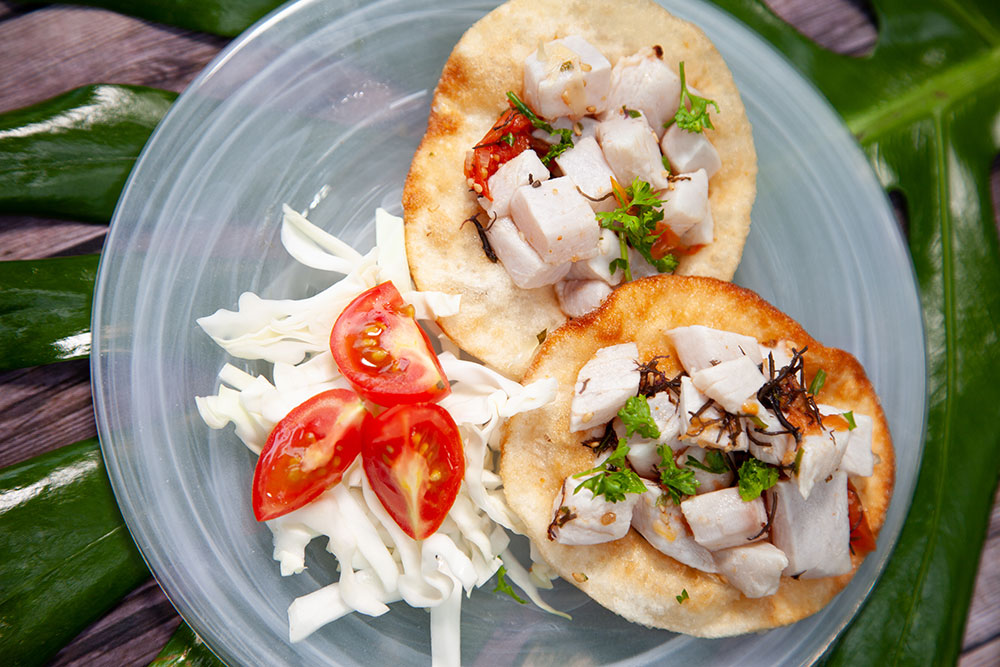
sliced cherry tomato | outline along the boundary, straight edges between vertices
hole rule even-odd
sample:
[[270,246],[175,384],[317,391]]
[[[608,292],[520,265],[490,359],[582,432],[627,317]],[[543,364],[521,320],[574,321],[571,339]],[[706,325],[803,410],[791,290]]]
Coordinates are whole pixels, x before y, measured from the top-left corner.
[[848,488],[849,520],[851,529],[850,536],[850,546],[853,553],[865,554],[876,549],[876,540],[871,530],[860,498],[852,483],[848,482]]
[[343,472],[355,459],[360,452],[363,427],[370,417],[361,398],[349,389],[333,389],[314,396],[290,411],[272,430],[257,462],[252,487],[252,502],[254,513],[258,521],[273,519],[301,507],[341,480]]
[[437,530],[456,499],[464,474],[464,453],[458,428],[448,412],[436,404],[423,403],[393,407],[374,418],[366,425],[362,454],[363,466],[371,487],[389,514],[404,532],[415,539],[424,539]]
[[472,158],[465,164],[465,174],[470,186],[477,194],[492,199],[489,191],[488,180],[500,166],[530,147],[533,127],[530,120],[513,108],[507,108],[494,125],[473,149]]
[[658,222],[656,232],[658,236],[651,248],[651,254],[654,259],[660,259],[669,254],[674,255],[691,255],[704,246],[702,245],[688,246],[682,243],[679,236],[663,222]]
[[335,362],[345,377],[362,397],[383,406],[439,400],[450,393],[450,385],[427,336],[414,319],[414,307],[405,303],[391,282],[385,282],[361,294],[347,306],[337,320],[331,332],[330,346]]

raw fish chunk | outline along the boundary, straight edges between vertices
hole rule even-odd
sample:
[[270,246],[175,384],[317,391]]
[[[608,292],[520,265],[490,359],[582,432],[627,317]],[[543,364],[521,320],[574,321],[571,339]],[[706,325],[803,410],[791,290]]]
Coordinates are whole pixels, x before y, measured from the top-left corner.
[[541,45],[524,61],[524,88],[525,102],[541,117],[552,119],[562,116],[578,117],[601,112],[606,108],[611,79],[611,64],[599,50],[577,35],[570,35]]
[[[571,476],[566,479],[561,491],[554,497],[553,508],[553,520],[562,524],[551,528],[551,534],[555,534],[554,541],[569,545],[586,545],[603,543],[619,539],[627,533],[631,524],[634,507],[642,494],[627,493],[624,500],[614,503],[608,502],[603,495],[595,497],[588,488],[581,488],[574,493],[578,486],[594,475],[592,475],[578,478]],[[560,515],[573,517],[564,522],[560,522]]]
[[607,110],[602,119],[610,118],[614,113],[620,113],[623,106],[631,110],[640,111],[658,138],[664,135],[664,123],[673,119],[678,109],[681,89],[679,76],[673,68],[656,55],[652,48],[646,48],[630,56],[620,58],[612,70],[610,92],[608,96]]
[[767,521],[766,514],[762,499],[758,498],[748,502],[742,500],[735,486],[725,489],[691,497],[681,502],[681,508],[697,542],[710,550],[746,545],[749,540],[761,532]]
[[704,170],[699,170],[695,172],[679,174],[671,179],[668,189],[662,196],[664,200],[663,209],[665,223],[679,236],[683,236],[692,228],[703,220],[708,213],[708,178]]
[[597,245],[600,237],[600,227],[587,201],[576,189],[572,181],[566,176],[542,182],[536,186],[522,186],[516,190],[511,200],[511,216],[518,228],[544,261],[551,264],[561,264],[595,257],[598,251]]
[[680,507],[664,494],[657,485],[647,480],[643,480],[648,490],[640,496],[632,511],[632,526],[657,550],[684,564],[706,572],[718,572],[717,568],[710,551],[695,541],[691,532],[686,525]]
[[611,293],[611,286],[602,280],[564,280],[557,283],[555,287],[557,297],[562,311],[569,317],[580,317],[597,308]]
[[522,152],[498,168],[488,182],[492,201],[485,197],[479,197],[479,203],[491,218],[509,216],[510,206],[510,200],[515,190],[534,181],[544,181],[549,179],[550,174],[548,170],[542,163],[535,151],[529,149]]
[[611,262],[621,256],[619,239],[616,233],[610,229],[602,228],[600,232],[597,255],[587,260],[583,260],[573,263],[566,278],[573,280],[602,280],[612,286],[621,283],[623,273],[620,269],[612,273],[610,269]]
[[715,401],[727,412],[737,414],[743,412],[744,403],[754,396],[766,380],[755,363],[745,355],[699,370],[691,374],[692,381],[699,391]]
[[596,140],[591,137],[585,137],[575,142],[574,147],[567,150],[555,160],[565,176],[570,178],[583,194],[594,211],[611,211],[618,207],[612,192],[611,179],[615,176]]
[[674,347],[686,371],[691,374],[717,363],[748,355],[755,365],[761,364],[760,348],[756,339],[750,336],[711,328],[700,325],[694,325],[667,330],[666,334]]
[[597,137],[607,162],[611,167],[618,182],[624,187],[631,185],[634,179],[638,178],[650,184],[655,191],[666,189],[669,183],[662,159],[656,135],[643,118],[616,117],[602,122],[597,128]]
[[606,423],[615,417],[628,398],[637,395],[640,376],[638,368],[638,350],[635,343],[631,342],[600,348],[594,355],[579,371],[571,404],[570,431],[575,432],[589,429]]
[[661,145],[662,152],[668,159],[673,173],[687,173],[704,169],[709,179],[721,168],[721,159],[716,149],[703,132],[692,132],[685,130],[675,124],[670,126],[662,136]]
[[714,552],[714,558],[720,572],[726,576],[730,583],[749,598],[758,598],[774,594],[779,588],[782,571],[788,566],[788,560],[784,553],[772,544],[765,542],[760,542],[751,545],[734,547]]
[[529,289],[557,283],[565,277],[571,267],[571,263],[551,264],[542,261],[538,254],[523,237],[509,217],[500,217],[493,221],[486,232],[491,245],[513,282],[520,288]]
[[792,481],[779,481],[769,493],[775,506],[771,530],[771,539],[774,545],[783,551],[789,560],[784,575],[814,578],[845,574],[851,570],[850,537],[846,474],[838,471],[827,481],[821,480],[814,488],[808,499],[804,499]]

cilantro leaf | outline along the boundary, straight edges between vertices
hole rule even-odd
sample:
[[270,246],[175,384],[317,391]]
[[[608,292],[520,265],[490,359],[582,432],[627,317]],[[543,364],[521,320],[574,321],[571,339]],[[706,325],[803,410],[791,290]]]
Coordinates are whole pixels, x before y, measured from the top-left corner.
[[552,136],[560,136],[560,141],[551,146],[545,156],[541,157],[541,162],[546,165],[552,160],[574,146],[572,139],[572,129],[554,129],[551,124],[538,117],[513,91],[507,91],[507,97],[516,110],[528,119],[534,127],[548,133]]
[[638,395],[629,398],[618,414],[626,428],[626,438],[637,432],[644,438],[656,438],[660,437],[660,431],[652,417],[646,396]]
[[628,465],[626,459],[629,449],[626,441],[623,437],[618,442],[615,452],[598,467],[573,475],[574,479],[593,474],[574,489],[574,493],[579,492],[581,488],[588,488],[595,496],[604,495],[607,501],[612,503],[623,501],[627,493],[644,493],[647,489],[641,479]]
[[819,369],[810,384],[808,390],[809,394],[816,396],[822,388],[824,386],[827,375],[823,369]]
[[510,584],[506,579],[506,570],[505,566],[501,565],[497,572],[497,583],[493,591],[507,594],[520,604],[526,604],[526,601],[518,596]]
[[739,494],[743,501],[749,502],[760,496],[762,492],[774,486],[778,480],[779,473],[777,468],[750,457],[739,467],[738,474],[739,478],[738,487]]
[[[714,106],[717,113],[721,112],[716,102],[691,93],[687,88],[683,60],[679,64],[679,71],[681,83],[680,104],[673,120],[681,129],[691,132],[701,133],[705,128],[714,129],[708,111],[708,105]],[[687,108],[690,103],[690,109]]]
[[684,601],[689,599],[689,595],[686,589],[682,589],[682,594],[675,596],[676,600],[677,600],[678,604],[682,604]]
[[652,258],[652,248],[662,232],[657,232],[658,223],[663,220],[662,201],[656,194],[649,183],[636,178],[631,185],[623,190],[615,183],[615,191],[619,207],[613,211],[605,212],[598,212],[596,216],[601,226],[614,231],[619,235],[620,247],[620,257],[612,261],[609,266],[613,274],[618,269],[623,270],[626,281],[631,281],[632,277],[628,254],[629,244],[660,272],[669,272],[676,268],[677,262],[671,254],[660,258]]
[[657,446],[657,452],[661,458],[661,462],[657,469],[660,475],[660,482],[670,495],[676,505],[680,504],[682,496],[694,495],[700,483],[694,478],[694,471],[688,468],[679,468],[675,463],[672,449],[664,444]]
[[711,450],[706,453],[704,462],[688,455],[685,465],[690,468],[696,468],[714,474],[721,474],[730,470],[723,454],[716,450]]

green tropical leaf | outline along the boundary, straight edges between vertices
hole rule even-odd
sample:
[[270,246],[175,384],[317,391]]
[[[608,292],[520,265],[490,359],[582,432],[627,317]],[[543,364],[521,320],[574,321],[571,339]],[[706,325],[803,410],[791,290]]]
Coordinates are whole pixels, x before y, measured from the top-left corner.
[[91,345],[90,319],[99,255],[86,255],[74,257],[0,262],[0,370],[44,364],[89,356]]
[[112,493],[96,439],[89,439],[0,470],[0,592],[0,654],[8,665],[41,665],[93,621],[105,614],[119,599],[151,576],[124,525]]
[[136,158],[155,127],[176,97],[175,93],[145,87],[102,84],[79,88],[33,106],[0,114],[0,213],[48,216],[95,222],[108,222]]
[[207,646],[191,629],[186,623],[182,622],[168,642],[154,660],[150,663],[148,667],[223,667],[223,663],[211,652]]
[[829,664],[953,664],[960,650],[965,621],[1000,464],[1000,436],[995,428],[1000,412],[1000,387],[993,376],[1000,365],[1000,257],[988,184],[990,168],[1000,146],[1000,3],[988,1],[956,3],[925,0],[873,0],[881,36],[871,56],[856,59],[834,54],[812,44],[756,0],[716,0],[779,48],[824,92],[860,140],[885,188],[904,195],[909,215],[909,245],[917,273],[925,318],[930,403],[924,456],[910,513],[892,557],[872,596],[827,659]]
[[[283,4],[282,0],[150,0],[143,2],[135,0],[76,0],[70,3],[98,7],[149,20],[198,31],[202,31],[224,36],[236,36],[270,11]],[[49,4],[48,0],[16,0],[24,4]]]

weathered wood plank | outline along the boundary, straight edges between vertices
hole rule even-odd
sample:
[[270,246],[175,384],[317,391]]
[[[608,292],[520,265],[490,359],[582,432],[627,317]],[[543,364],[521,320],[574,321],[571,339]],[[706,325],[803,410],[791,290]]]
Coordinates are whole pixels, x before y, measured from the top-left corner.
[[79,86],[100,82],[139,84],[180,91],[193,79],[226,43],[225,39],[167,27],[93,8],[64,6],[52,6],[10,17],[0,23],[0,62],[5,66],[0,80],[0,111],[30,105]]
[[17,216],[0,216],[0,261],[26,259],[39,259],[47,257],[80,254],[99,253],[108,229],[105,225]]

